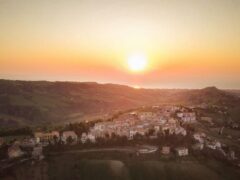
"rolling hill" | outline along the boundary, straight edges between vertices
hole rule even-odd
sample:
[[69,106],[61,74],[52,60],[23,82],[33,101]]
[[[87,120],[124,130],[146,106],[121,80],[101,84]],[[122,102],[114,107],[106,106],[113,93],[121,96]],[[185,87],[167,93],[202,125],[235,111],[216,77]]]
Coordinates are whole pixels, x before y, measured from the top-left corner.
[[185,89],[135,89],[124,85],[108,84],[100,84],[92,82],[58,82],[36,81],[22,81],[0,80],[0,126],[5,127],[11,127],[32,126],[46,124],[51,124],[69,122],[73,120],[81,120],[92,116],[103,115],[113,112],[147,105],[168,104],[184,104],[191,105],[204,103],[211,104],[215,104],[231,106],[239,105],[239,97],[228,91],[220,90],[214,87],[210,87],[202,89],[189,90]]

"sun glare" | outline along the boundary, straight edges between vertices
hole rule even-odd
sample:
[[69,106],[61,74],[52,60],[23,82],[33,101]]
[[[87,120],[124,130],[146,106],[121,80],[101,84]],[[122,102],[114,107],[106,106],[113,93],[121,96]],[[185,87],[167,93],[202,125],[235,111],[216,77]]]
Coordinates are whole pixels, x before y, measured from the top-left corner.
[[128,66],[131,71],[141,71],[145,69],[147,65],[147,59],[145,55],[141,54],[134,54],[128,57]]
[[141,87],[137,85],[134,85],[133,88],[136,89],[140,89]]

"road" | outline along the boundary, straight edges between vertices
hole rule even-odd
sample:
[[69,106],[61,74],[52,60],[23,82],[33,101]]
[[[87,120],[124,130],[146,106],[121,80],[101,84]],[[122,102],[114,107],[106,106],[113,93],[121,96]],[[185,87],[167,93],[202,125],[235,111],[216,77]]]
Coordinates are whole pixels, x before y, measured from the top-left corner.
[[120,152],[131,153],[135,153],[139,151],[145,149],[143,150],[148,150],[149,152],[149,153],[158,148],[154,146],[146,146],[148,145],[144,146],[144,145],[142,146],[126,147],[121,147],[105,148],[97,148],[87,149],[77,150],[73,150],[61,152],[52,152],[48,154],[51,155],[63,154],[76,153],[80,153],[97,152]]

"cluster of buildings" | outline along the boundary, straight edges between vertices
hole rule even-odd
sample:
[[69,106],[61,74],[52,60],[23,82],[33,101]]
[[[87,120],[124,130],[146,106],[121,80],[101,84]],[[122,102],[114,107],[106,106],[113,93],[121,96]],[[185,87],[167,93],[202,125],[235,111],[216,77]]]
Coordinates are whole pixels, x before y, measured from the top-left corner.
[[193,134],[193,137],[196,143],[192,146],[192,149],[195,150],[203,150],[205,148],[213,150],[217,150],[218,151],[224,156],[228,159],[231,160],[236,160],[238,159],[235,154],[235,151],[228,147],[224,144],[223,144],[219,141],[215,139],[209,137],[204,133],[198,133],[200,132]]
[[177,117],[181,119],[180,120],[183,124],[188,123],[195,123],[197,120],[196,113],[194,112],[179,112],[178,114],[177,112]]
[[27,140],[26,139],[22,142],[20,141],[16,141],[8,147],[7,152],[7,156],[8,154],[9,159],[13,159],[18,158],[25,156],[29,158],[29,157],[36,160],[42,160],[44,158],[43,153],[43,147],[39,144],[33,143],[31,138],[31,145],[26,143]]
[[[101,138],[110,137],[114,134],[120,136],[126,136],[128,140],[133,140],[136,135],[147,136],[152,139],[158,137],[158,134],[166,135],[167,134],[173,134],[182,136],[186,136],[187,132],[183,125],[195,123],[197,122],[197,114],[193,110],[193,109],[180,106],[166,106],[162,107],[154,106],[151,109],[141,109],[137,111],[122,114],[111,121],[104,121],[95,123],[87,133],[83,133],[79,138],[74,131],[65,131],[60,134],[58,131],[46,132],[36,132],[33,137],[25,139],[21,141],[15,141],[8,149],[8,154],[9,158],[17,158],[25,155],[27,153],[22,149],[31,149],[30,153],[34,159],[42,159],[43,157],[42,151],[44,147],[50,144],[54,144],[60,141],[64,144],[75,144],[78,142],[84,143],[88,142],[95,143],[97,138]],[[192,150],[202,150],[206,148],[223,152],[223,154],[227,156],[222,147],[222,144],[218,141],[207,137],[205,133],[193,133],[193,138],[195,142],[192,146]],[[186,147],[178,147],[173,149],[169,146],[164,146],[159,150],[163,155],[167,155],[174,151],[179,156],[187,156],[190,150]],[[154,148],[145,148],[141,153],[156,151]],[[200,120],[205,121],[212,121],[211,117],[201,117]],[[236,154],[231,150],[230,156],[233,160]],[[3,138],[0,138],[0,147],[3,142]]]
[[[24,155],[20,147],[32,147],[32,155],[35,157],[42,158],[42,148],[48,145],[61,141],[65,144],[69,143],[74,144],[80,141],[84,144],[88,141],[95,143],[97,138],[100,137],[104,138],[107,136],[111,137],[114,134],[120,136],[126,136],[129,140],[133,140],[134,136],[138,134],[144,136],[148,135],[151,138],[157,138],[158,133],[161,133],[162,135],[169,134],[174,134],[183,136],[187,136],[187,131],[180,124],[187,123],[192,123],[196,121],[196,114],[193,112],[189,112],[186,108],[175,106],[161,107],[152,107],[152,109],[148,111],[141,110],[123,114],[115,119],[111,121],[105,121],[96,123],[89,131],[88,133],[82,133],[81,137],[78,137],[74,131],[65,131],[60,134],[58,131],[46,132],[36,132],[33,138],[28,138],[22,141],[21,141],[19,145],[12,145],[9,149],[9,157],[13,158],[18,157]],[[188,155],[188,149],[184,148],[179,148],[175,150],[179,156]],[[166,146],[165,153],[169,151]],[[148,134],[152,131],[151,135]]]
[[[157,137],[158,133],[166,134],[166,133],[170,134],[174,134],[186,136],[188,132],[181,126],[182,122],[187,123],[192,123],[196,122],[196,114],[193,112],[186,112],[186,110],[181,107],[175,106],[168,107],[164,107],[160,108],[155,107],[150,111],[139,111],[133,112],[126,114],[124,114],[117,118],[112,121],[108,121],[96,123],[90,130],[88,134],[83,134],[82,138],[82,142],[85,142],[87,138],[93,143],[97,137],[104,137],[107,135],[111,136],[113,133],[120,136],[126,136],[130,140],[132,140],[136,134],[147,135],[150,130],[154,132],[151,138]],[[177,119],[176,117],[177,114]]]
[[200,132],[196,133],[193,136],[193,137],[196,142],[197,143],[193,145],[193,148],[196,149],[202,150],[204,147],[215,150],[217,149],[221,149],[221,143],[218,141],[214,139],[212,139],[208,137],[207,137],[205,133],[198,133]]
[[[78,142],[78,137],[74,131],[67,131],[63,132],[61,136],[59,132],[57,131],[53,131],[51,132],[38,132],[34,133],[34,137],[27,137],[21,140],[17,140],[10,144],[7,150],[7,154],[10,160],[11,159],[22,157],[25,155],[30,155],[32,159],[40,160],[44,158],[43,153],[43,147],[47,146],[50,144],[54,144],[60,141],[61,140],[64,144],[71,143],[73,144]],[[1,144],[3,141],[3,139],[0,139]]]
[[54,131],[46,133],[41,132],[37,132],[34,134],[34,138],[36,142],[37,143],[42,144],[40,145],[45,146],[49,144],[49,143],[54,144],[57,142],[61,141],[65,144],[69,143],[72,144],[77,143],[78,139],[78,138],[77,134],[73,131],[65,131],[60,135],[61,134],[57,131]]

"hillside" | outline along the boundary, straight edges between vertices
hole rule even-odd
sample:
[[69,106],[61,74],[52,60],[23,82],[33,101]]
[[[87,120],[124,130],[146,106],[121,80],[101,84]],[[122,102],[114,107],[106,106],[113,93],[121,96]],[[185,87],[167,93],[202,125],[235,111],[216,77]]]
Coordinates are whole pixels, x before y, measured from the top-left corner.
[[0,125],[3,127],[15,127],[28,125],[31,126],[45,124],[68,122],[74,120],[81,120],[90,116],[98,115],[102,115],[116,111],[139,107],[144,105],[169,104],[188,104],[188,105],[205,103],[212,104],[216,104],[234,106],[239,103],[239,97],[229,92],[223,91],[213,87],[198,90],[158,89],[136,89],[123,85],[88,83],[68,82],[26,81],[20,81],[0,80]]
[[239,97],[240,97],[240,90],[235,90],[237,89],[233,90],[229,89],[231,90],[226,90],[226,91],[235,95]]

